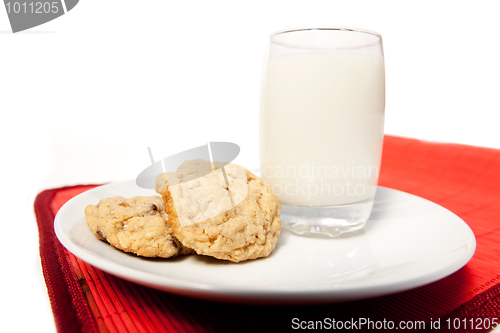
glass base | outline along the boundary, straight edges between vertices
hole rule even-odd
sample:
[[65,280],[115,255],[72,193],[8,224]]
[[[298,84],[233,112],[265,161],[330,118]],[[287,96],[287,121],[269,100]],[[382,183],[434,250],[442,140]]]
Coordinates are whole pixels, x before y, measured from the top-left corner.
[[374,200],[353,204],[337,206],[305,207],[307,206],[292,206],[282,205],[281,220],[283,226],[297,234],[304,235],[322,235],[334,237],[344,233],[351,232],[362,229],[368,220],[371,213]]

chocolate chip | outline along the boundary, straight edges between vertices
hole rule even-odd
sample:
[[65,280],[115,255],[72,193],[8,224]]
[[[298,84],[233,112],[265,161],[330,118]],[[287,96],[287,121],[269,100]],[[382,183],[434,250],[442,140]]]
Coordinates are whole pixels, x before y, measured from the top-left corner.
[[158,207],[155,204],[151,203],[147,208],[145,214],[151,214],[149,215],[153,214],[158,211]]
[[107,240],[102,231],[98,229],[96,232],[99,239],[104,240],[102,241],[107,241]]

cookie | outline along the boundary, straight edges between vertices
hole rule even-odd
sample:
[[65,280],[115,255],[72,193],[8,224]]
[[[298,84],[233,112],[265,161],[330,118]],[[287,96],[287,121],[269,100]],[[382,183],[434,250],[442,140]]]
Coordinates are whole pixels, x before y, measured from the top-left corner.
[[[176,238],[185,246],[194,249],[197,254],[210,256],[221,259],[237,262],[264,257],[268,256],[275,247],[280,231],[281,223],[280,219],[281,205],[269,186],[261,179],[242,167],[234,164],[227,164],[224,168],[226,176],[219,169],[207,175],[205,169],[210,166],[210,162],[198,160],[184,162],[175,173],[167,177],[165,190],[161,190],[169,220]],[[226,177],[229,185],[225,182]]]
[[160,196],[140,196],[126,199],[120,196],[116,196],[100,200],[97,205],[90,205],[85,208],[87,223],[96,237],[123,251],[146,257],[156,257],[169,258],[184,254],[190,254],[192,250],[184,247],[173,234],[164,211],[164,202]]

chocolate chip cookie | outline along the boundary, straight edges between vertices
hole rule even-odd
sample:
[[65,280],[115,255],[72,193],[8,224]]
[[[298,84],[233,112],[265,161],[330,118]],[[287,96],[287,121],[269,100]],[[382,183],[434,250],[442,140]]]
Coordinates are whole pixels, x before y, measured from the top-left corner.
[[165,189],[158,191],[163,197],[168,218],[177,239],[185,246],[193,249],[199,254],[236,262],[268,256],[275,247],[280,231],[280,217],[281,205],[269,186],[261,179],[242,167],[231,163],[224,166],[224,171],[215,164],[216,170],[208,174],[205,169],[211,166],[209,161],[197,160],[184,162],[173,175],[167,177]]
[[193,253],[191,249],[184,247],[173,234],[172,229],[168,222],[168,218],[164,211],[164,202],[160,196],[140,196],[126,199],[120,196],[116,196],[100,200],[97,205],[90,205],[85,208],[87,223],[96,237],[123,251],[146,257],[154,257],[169,258],[184,254]]

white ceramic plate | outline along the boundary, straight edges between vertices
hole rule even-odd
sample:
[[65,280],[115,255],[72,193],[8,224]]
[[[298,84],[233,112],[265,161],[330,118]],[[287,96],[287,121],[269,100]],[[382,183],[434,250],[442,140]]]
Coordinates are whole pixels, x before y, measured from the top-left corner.
[[378,188],[372,215],[364,230],[330,239],[298,236],[283,228],[276,248],[268,258],[253,260],[236,264],[207,257],[194,255],[171,259],[147,259],[124,253],[97,239],[86,225],[84,209],[87,204],[96,204],[100,199],[117,195],[128,197],[139,195],[155,195],[155,191],[138,188],[133,180],[101,186],[83,193],[68,201],[60,210],[55,219],[55,229],[57,237],[70,252],[88,263],[109,273],[137,283],[176,294],[205,299],[243,303],[278,304],[296,304],[349,301],[390,294],[418,287],[433,282],[449,275],[464,266],[474,254],[476,244],[474,234],[465,222],[453,213],[434,203],[410,194],[382,187]]

